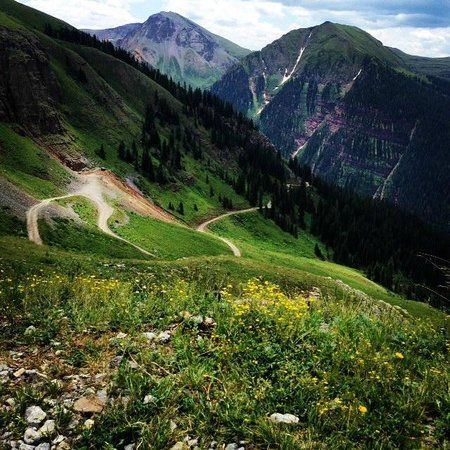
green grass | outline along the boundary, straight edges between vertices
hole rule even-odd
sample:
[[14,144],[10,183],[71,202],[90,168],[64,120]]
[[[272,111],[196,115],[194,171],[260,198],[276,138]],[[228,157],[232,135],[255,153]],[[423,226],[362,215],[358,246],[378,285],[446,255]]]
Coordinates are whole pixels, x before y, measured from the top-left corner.
[[62,206],[70,209],[77,214],[82,221],[86,224],[94,228],[95,228],[97,224],[98,212],[96,206],[88,199],[84,197],[80,196],[73,197],[57,200],[59,201],[55,202]]
[[26,227],[24,222],[16,217],[17,216],[12,215],[9,209],[5,207],[0,207],[0,236],[6,236],[10,235],[21,236],[26,236]]
[[230,249],[221,241],[213,237],[199,233],[186,227],[174,224],[167,223],[130,213],[128,223],[113,230],[118,234],[145,249],[161,259],[174,259],[207,255],[210,256],[231,254]]
[[39,147],[29,138],[21,136],[15,132],[12,126],[4,123],[0,123],[0,176],[2,176],[29,194],[39,198],[43,198],[55,196],[62,193],[62,189],[67,185],[70,180],[70,176],[57,161],[50,157],[44,150]]
[[53,246],[63,249],[90,255],[101,258],[122,259],[146,259],[147,257],[138,250],[126,243],[109,236],[94,227],[80,225],[68,219],[56,219],[50,224],[43,220],[39,221],[39,228],[42,239],[46,245]]
[[295,269],[317,276],[340,280],[351,287],[360,290],[375,299],[379,299],[403,308],[415,316],[425,319],[430,318],[437,323],[442,323],[442,314],[424,303],[406,300],[371,281],[360,271],[331,262],[318,259],[314,254],[314,247],[316,243],[321,247],[322,253],[327,254],[321,243],[306,231],[300,230],[298,240],[283,231],[271,221],[266,220],[258,213],[252,213],[233,216],[210,226],[210,230],[221,236],[228,238],[240,248],[244,257],[254,261],[279,267]]
[[[199,448],[207,448],[212,439],[222,445],[243,440],[252,448],[317,449],[445,448],[448,374],[445,335],[429,326],[405,317],[386,305],[375,302],[363,302],[357,298],[323,294],[319,300],[307,301],[308,296],[292,289],[284,290],[260,280],[253,280],[242,285],[228,281],[229,286],[218,297],[216,285],[204,280],[193,282],[171,271],[164,280],[142,272],[129,275],[129,281],[92,276],[82,271],[68,276],[55,272],[27,274],[27,282],[9,277],[3,261],[0,285],[0,303],[5,325],[0,343],[21,352],[32,347],[37,355],[46,350],[49,343],[59,341],[60,356],[52,356],[52,364],[43,368],[49,380],[62,379],[67,375],[87,373],[84,384],[98,388],[108,387],[108,396],[114,401],[95,417],[95,425],[90,431],[82,430],[84,419],[75,428],[69,429],[70,419],[58,418],[59,432],[71,439],[80,434],[79,448],[117,448],[133,442],[143,448],[166,449],[190,436],[199,439]],[[15,438],[22,436],[26,426],[21,418],[30,401],[47,409],[45,401],[50,396],[58,401],[65,395],[66,386],[57,387],[55,381],[39,382],[17,380],[2,387],[0,399],[15,397],[16,407],[0,411],[0,422],[11,424]],[[274,412],[295,414],[300,422],[291,426],[272,424],[268,418]],[[165,344],[148,342],[140,333],[151,330],[156,332],[171,330],[171,340]],[[190,318],[199,315],[212,318],[216,325],[208,326]],[[118,369],[112,369],[108,363],[116,356],[124,357]],[[26,361],[30,368],[40,363],[37,356]],[[24,330],[32,324],[36,332],[24,336]],[[114,339],[119,330],[128,333],[124,339]],[[100,371],[108,377],[103,381],[93,377]],[[145,404],[143,399],[151,394],[155,400]]]

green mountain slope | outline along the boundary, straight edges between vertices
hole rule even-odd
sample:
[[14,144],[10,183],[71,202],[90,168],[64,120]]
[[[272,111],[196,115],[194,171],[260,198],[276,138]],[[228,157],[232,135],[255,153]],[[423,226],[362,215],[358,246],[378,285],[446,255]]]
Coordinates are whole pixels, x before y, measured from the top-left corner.
[[[259,52],[253,53],[235,66],[217,83],[212,87],[212,91],[258,121],[260,128],[287,157],[297,157],[301,163],[310,167],[314,175],[363,195],[387,200],[448,231],[449,216],[448,208],[450,180],[448,174],[449,87],[444,78],[447,59],[414,58],[384,46],[364,31],[352,27],[326,22],[320,26],[292,31]],[[358,96],[358,105],[353,103]]]

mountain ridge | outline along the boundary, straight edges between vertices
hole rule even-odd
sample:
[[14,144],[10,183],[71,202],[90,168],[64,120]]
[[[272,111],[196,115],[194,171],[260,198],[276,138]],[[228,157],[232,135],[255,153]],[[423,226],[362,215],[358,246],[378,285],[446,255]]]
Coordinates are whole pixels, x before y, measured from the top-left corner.
[[[450,201],[449,178],[445,173],[448,163],[441,141],[447,142],[447,134],[437,131],[449,129],[450,119],[446,112],[450,91],[447,79],[435,75],[445,73],[448,61],[439,59],[437,68],[427,59],[409,58],[387,47],[364,31],[354,27],[326,22],[319,26],[291,31],[258,52],[252,53],[236,64],[211,88],[212,92],[232,104],[240,111],[255,119],[261,129],[286,157],[295,157],[313,171],[314,175],[365,196],[377,197],[382,194],[385,199],[447,230],[450,217],[449,209],[440,207]],[[358,92],[358,106],[354,105],[354,92]],[[413,91],[420,100],[416,104],[412,99]],[[399,92],[392,92],[389,84],[395,85]],[[427,118],[431,115],[435,117],[434,124]],[[371,88],[379,85],[378,93]],[[431,64],[433,75],[429,74]],[[413,174],[415,182],[410,181]]]
[[186,82],[194,87],[206,88],[212,84],[233,64],[251,52],[234,43],[209,31],[187,18],[170,11],[151,15],[145,22],[138,24],[130,24],[104,30],[82,30],[102,39],[110,40],[117,46],[133,53],[141,60],[146,62],[170,76],[176,81],[182,83]]

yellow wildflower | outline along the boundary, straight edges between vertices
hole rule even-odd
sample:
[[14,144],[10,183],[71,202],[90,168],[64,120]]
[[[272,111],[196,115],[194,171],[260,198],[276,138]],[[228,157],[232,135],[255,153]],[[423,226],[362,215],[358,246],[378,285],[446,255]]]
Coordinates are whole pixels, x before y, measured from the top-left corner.
[[362,414],[366,414],[368,410],[367,409],[365,406],[361,405],[358,408],[359,412]]

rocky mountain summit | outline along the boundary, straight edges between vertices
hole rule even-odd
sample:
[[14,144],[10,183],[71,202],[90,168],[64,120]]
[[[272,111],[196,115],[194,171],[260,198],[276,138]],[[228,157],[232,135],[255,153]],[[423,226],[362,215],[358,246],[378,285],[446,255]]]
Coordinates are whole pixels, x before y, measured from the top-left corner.
[[125,49],[170,76],[176,81],[190,84],[195,87],[208,87],[220,78],[226,70],[250,52],[227,40],[210,32],[191,21],[173,12],[162,12],[151,16],[143,24],[131,24],[105,30],[85,30],[103,40],[109,40],[117,46]]

